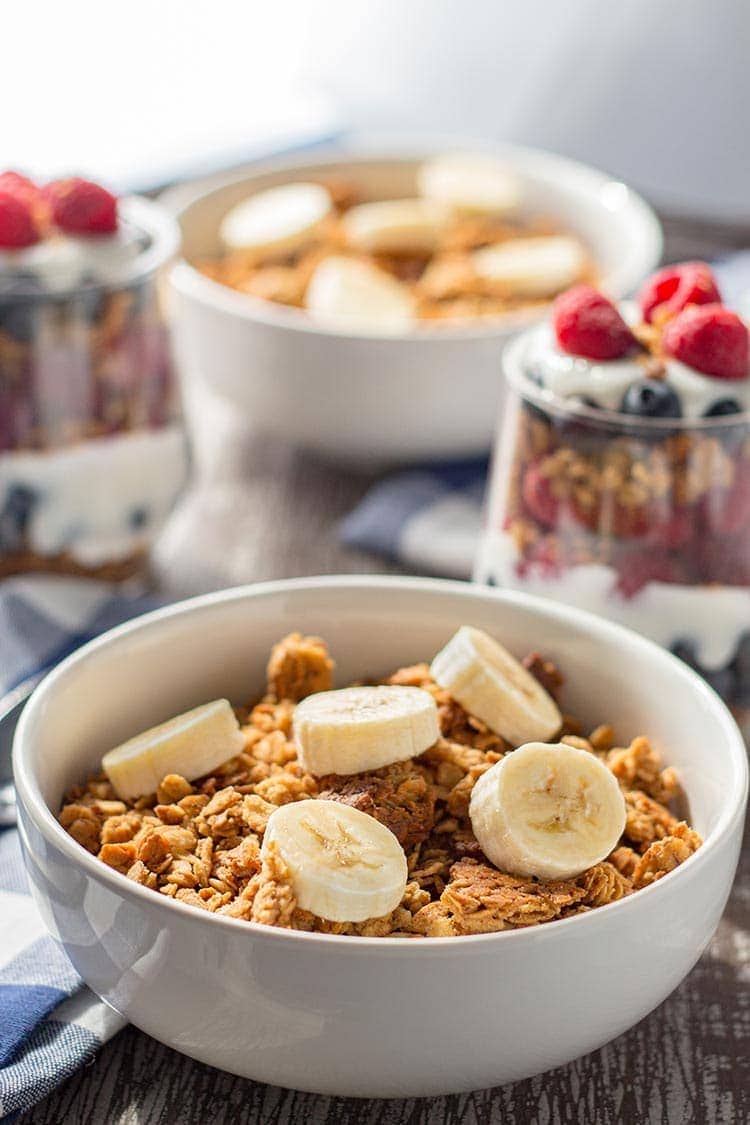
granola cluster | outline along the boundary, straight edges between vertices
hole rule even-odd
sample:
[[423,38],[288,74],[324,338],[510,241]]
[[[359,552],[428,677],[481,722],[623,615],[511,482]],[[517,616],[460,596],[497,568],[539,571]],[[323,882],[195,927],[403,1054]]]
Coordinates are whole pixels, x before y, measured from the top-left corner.
[[[297,251],[260,262],[252,261],[243,252],[227,252],[217,258],[198,262],[197,266],[205,275],[223,284],[256,297],[293,307],[304,308],[306,291],[316,267],[327,257],[341,254],[369,262],[407,285],[413,298],[417,317],[426,320],[461,320],[500,316],[522,309],[542,308],[548,304],[548,298],[533,298],[482,278],[473,267],[471,255],[474,251],[516,239],[557,234],[560,230],[546,218],[536,218],[512,221],[495,217],[459,217],[445,229],[435,250],[429,253],[358,253],[347,244],[342,218],[350,208],[365,201],[364,193],[356,182],[341,179],[321,181],[331,195],[335,210],[317,235]],[[588,265],[580,280],[591,279],[594,274],[593,267]]]
[[[430,678],[427,664],[398,669],[386,682],[418,686],[434,694],[439,712],[441,739],[418,759],[353,776],[315,778],[301,769],[290,733],[295,703],[307,693],[331,688],[333,664],[322,639],[292,634],[274,647],[268,667],[267,695],[252,708],[238,711],[245,738],[244,750],[211,775],[191,782],[175,774],[164,777],[156,793],[132,802],[120,801],[103,775],[68,793],[59,821],[76,841],[115,870],[161,894],[217,914],[299,930],[363,936],[454,936],[493,932],[534,925],[580,913],[617,900],[663,877],[700,847],[700,837],[670,810],[679,795],[675,771],[661,768],[659,757],[644,736],[618,748],[612,728],[603,724],[583,738],[575,721],[566,719],[563,741],[598,756],[618,778],[627,804],[626,828],[612,855],[574,879],[546,882],[501,872],[487,861],[473,834],[468,812],[470,794],[478,777],[512,748],[459,705]],[[261,843],[270,814],[281,804],[319,798],[345,801],[392,829],[407,854],[409,879],[402,902],[387,916],[355,924],[326,922],[297,906],[287,865],[272,846],[261,858]],[[547,688],[559,689],[562,679],[554,665],[532,652],[525,663]]]

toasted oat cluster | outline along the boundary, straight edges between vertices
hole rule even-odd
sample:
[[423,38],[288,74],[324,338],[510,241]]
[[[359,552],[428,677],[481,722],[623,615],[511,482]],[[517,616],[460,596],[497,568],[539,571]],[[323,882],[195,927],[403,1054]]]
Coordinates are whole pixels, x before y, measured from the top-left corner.
[[[227,248],[218,256],[195,263],[205,276],[253,297],[309,311],[311,316],[319,315],[314,301],[309,300],[312,279],[322,262],[344,258],[373,267],[401,286],[405,303],[410,306],[410,318],[419,321],[461,321],[502,316],[522,310],[546,307],[551,299],[571,282],[595,280],[596,272],[585,248],[547,217],[457,213],[453,219],[442,224],[431,246],[414,246],[412,232],[400,236],[389,232],[389,246],[373,249],[353,239],[347,225],[347,215],[368,200],[362,184],[346,179],[327,179],[318,181],[329,193],[332,205],[330,214],[302,243],[292,248],[271,248],[262,254],[250,254],[241,248]],[[535,259],[539,249],[560,234],[581,257],[577,265],[566,267],[564,279],[557,285],[553,267]],[[517,243],[521,259],[499,273],[484,270],[476,253]]]
[[[514,748],[464,709],[431,679],[427,664],[398,669],[386,682],[428,690],[437,704],[441,738],[420,757],[356,775],[315,778],[301,768],[290,730],[296,704],[306,693],[331,689],[333,664],[322,639],[292,634],[274,646],[269,663],[267,693],[257,705],[237,711],[245,741],[244,750],[211,774],[191,782],[175,774],[165,776],[154,794],[132,801],[119,800],[103,774],[68,793],[59,821],[78,843],[115,870],[158,893],[214,913],[291,929],[358,936],[441,937],[486,933],[534,925],[580,913],[617,900],[657,880],[688,858],[702,843],[697,834],[670,809],[680,796],[675,772],[663,767],[646,737],[637,737],[626,747],[618,747],[612,727],[600,725],[585,738],[573,718],[565,716],[562,742],[596,756],[612,772],[623,790],[627,813],[624,833],[609,857],[572,879],[547,881],[504,873],[489,862],[475,838],[469,817],[469,800],[477,779]],[[287,866],[274,846],[260,851],[269,818],[280,805],[319,799],[347,803],[391,829],[407,855],[408,879],[402,902],[388,915],[357,923],[328,922],[298,906]],[[535,652],[524,663],[548,690],[558,691],[563,680],[555,666]]]

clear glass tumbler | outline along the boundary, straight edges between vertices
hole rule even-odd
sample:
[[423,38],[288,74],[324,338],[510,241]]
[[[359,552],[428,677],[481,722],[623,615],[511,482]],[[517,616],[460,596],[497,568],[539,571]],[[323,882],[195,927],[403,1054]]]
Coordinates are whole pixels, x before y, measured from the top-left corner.
[[536,384],[523,363],[523,337],[506,350],[503,360],[509,386],[494,452],[483,532],[474,579],[547,596],[630,626],[668,648],[695,667],[729,702],[750,706],[750,413],[698,419],[638,419],[558,398]]
[[0,274],[0,577],[29,570],[88,575],[115,580],[126,578],[141,568],[151,542],[171,508],[185,480],[187,464],[185,442],[169,351],[167,330],[159,298],[160,273],[180,245],[176,222],[156,204],[137,198],[120,200],[120,216],[138,234],[139,250],[106,285],[93,276],[77,280],[75,288],[44,288],[32,274]]

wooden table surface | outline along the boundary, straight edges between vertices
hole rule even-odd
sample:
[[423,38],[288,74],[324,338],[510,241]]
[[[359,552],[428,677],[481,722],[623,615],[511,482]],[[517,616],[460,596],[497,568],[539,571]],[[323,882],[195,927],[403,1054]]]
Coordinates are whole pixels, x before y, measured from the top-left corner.
[[[567,1066],[523,1082],[467,1095],[408,1101],[361,1101],[302,1094],[242,1080],[188,1059],[129,1026],[100,1050],[96,1059],[21,1119],[24,1125],[212,1125],[247,1122],[262,1125],[433,1125],[488,1125],[491,1121],[527,1125],[610,1125],[616,1121],[636,1125],[713,1125],[750,1120],[750,841],[746,833],[740,872],[718,933],[692,973],[667,1001],[632,1030],[599,1050]],[[192,408],[202,419],[195,456],[201,482],[187,498],[158,554],[157,569],[160,585],[175,596],[248,581],[320,573],[400,570],[395,565],[339,547],[334,527],[372,484],[368,475],[338,471],[269,439],[248,434],[219,403],[204,398]],[[666,221],[666,260],[715,256],[730,249],[750,246],[750,229],[672,219]]]

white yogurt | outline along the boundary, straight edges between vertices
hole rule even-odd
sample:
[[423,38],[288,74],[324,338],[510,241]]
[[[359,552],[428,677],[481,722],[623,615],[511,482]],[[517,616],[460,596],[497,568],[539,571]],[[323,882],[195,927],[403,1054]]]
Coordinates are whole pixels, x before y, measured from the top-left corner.
[[0,456],[0,511],[14,488],[28,488],[35,496],[26,530],[30,549],[42,557],[52,557],[66,551],[81,565],[92,567],[123,559],[147,547],[156,530],[167,516],[186,477],[187,461],[184,434],[178,426],[98,438],[52,452],[11,452]]
[[624,598],[617,589],[617,573],[613,568],[599,564],[584,564],[565,569],[557,577],[534,573],[520,577],[516,571],[518,552],[512,537],[504,533],[487,531],[483,537],[474,577],[480,582],[492,581],[501,586],[547,597],[596,614],[629,627],[669,649],[680,640],[694,643],[697,660],[708,671],[725,667],[733,657],[743,634],[750,631],[750,589],[717,585],[688,585],[651,582],[631,598]]
[[[618,411],[628,386],[645,378],[645,368],[632,357],[607,361],[597,361],[570,355],[558,348],[551,324],[545,323],[528,334],[523,363],[528,374],[540,379],[543,386],[561,399],[585,397],[603,409]],[[675,360],[667,358],[665,381],[677,394],[681,401],[683,417],[700,418],[716,402],[723,399],[734,399],[743,410],[750,411],[750,379],[736,380],[709,377]]]
[[142,251],[144,244],[143,236],[130,224],[121,222],[116,232],[104,235],[75,236],[58,233],[29,247],[14,251],[6,250],[0,251],[0,275],[11,277],[18,275],[32,275],[48,292],[59,293],[78,287],[85,282],[94,282],[107,286],[117,284],[124,273]]

